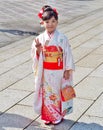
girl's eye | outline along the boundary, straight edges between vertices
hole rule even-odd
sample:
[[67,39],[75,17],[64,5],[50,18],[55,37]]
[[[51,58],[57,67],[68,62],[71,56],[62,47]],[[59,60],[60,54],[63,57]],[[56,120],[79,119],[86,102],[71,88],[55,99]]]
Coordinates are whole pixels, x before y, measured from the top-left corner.
[[49,23],[47,20],[46,23]]
[[51,21],[54,23],[55,21],[56,20]]

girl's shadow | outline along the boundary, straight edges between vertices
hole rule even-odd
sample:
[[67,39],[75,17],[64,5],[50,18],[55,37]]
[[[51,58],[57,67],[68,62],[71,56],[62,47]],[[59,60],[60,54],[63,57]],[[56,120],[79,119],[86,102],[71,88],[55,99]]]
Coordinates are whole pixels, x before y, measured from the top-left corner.
[[64,119],[63,122],[57,125],[53,126],[51,130],[69,130],[69,128],[71,128],[70,130],[103,130],[103,126],[100,125],[96,123],[87,123],[81,122],[77,122],[72,128],[71,127],[75,122],[72,120],[70,120]]
[[[24,128],[33,122],[33,120],[29,118],[19,115],[15,114],[6,113],[1,115],[0,116],[0,130],[7,130],[5,129],[10,128],[12,129],[19,128],[23,129]],[[70,130],[103,130],[103,126],[100,125],[95,123],[87,123],[89,124],[82,122],[77,122]],[[50,126],[51,130],[69,130],[70,127],[76,122],[72,120],[70,120],[64,119],[63,122],[57,125],[51,126],[51,128]],[[35,121],[35,124],[37,124],[32,126],[32,128],[38,130],[36,129],[40,130],[41,127],[42,130],[46,130],[46,129],[42,127],[40,122]]]

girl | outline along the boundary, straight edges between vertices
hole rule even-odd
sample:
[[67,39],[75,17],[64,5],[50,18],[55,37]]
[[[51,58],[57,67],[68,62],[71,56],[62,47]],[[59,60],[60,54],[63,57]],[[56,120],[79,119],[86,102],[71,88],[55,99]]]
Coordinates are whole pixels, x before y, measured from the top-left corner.
[[45,32],[39,35],[34,41],[32,45],[32,52],[31,52],[33,60],[33,68],[35,76],[35,90],[34,107],[35,111],[41,114],[41,119],[45,121],[45,124],[51,124],[49,123],[56,124],[57,124],[61,122],[63,118],[64,114],[63,114],[61,109],[62,107],[62,103],[60,90],[61,90],[62,79],[65,78],[65,80],[69,80],[68,79],[72,80],[71,75],[72,77],[72,71],[74,70],[74,66],[73,59],[67,37],[63,34],[57,31],[58,19],[58,15],[57,10],[47,5],[45,6],[44,6],[38,15],[41,20],[42,20],[41,23],[44,27],[45,28]]

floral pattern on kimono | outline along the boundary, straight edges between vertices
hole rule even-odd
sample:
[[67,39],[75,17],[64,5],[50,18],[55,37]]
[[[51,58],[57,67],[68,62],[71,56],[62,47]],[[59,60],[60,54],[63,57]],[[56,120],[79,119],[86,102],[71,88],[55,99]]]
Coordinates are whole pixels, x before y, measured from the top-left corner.
[[[43,46],[45,46],[45,44],[48,43],[46,46],[52,46],[61,47],[63,51],[63,68],[61,69],[53,69],[55,70],[48,69],[43,68],[43,64],[41,63],[44,59],[45,57],[42,56],[42,52],[40,55],[39,59],[37,58],[36,53],[35,42],[33,43],[32,48],[33,67],[33,69],[35,74],[35,78],[39,79],[37,80],[35,80],[35,95],[36,98],[34,98],[35,105],[37,108],[34,110],[38,112],[38,110],[37,102],[40,92],[39,94],[40,90],[42,94],[42,99],[41,108],[39,112],[41,115],[41,118],[44,120],[51,121],[55,121],[60,119],[64,116],[62,112],[61,111],[61,97],[60,92],[63,75],[64,71],[66,70],[70,70],[70,69],[74,70],[74,64],[72,55],[70,47],[67,39],[64,35],[60,33],[56,30],[54,33],[54,34],[50,40],[50,38],[47,33],[46,31],[42,34],[37,37],[42,45]],[[72,78],[71,79],[71,85],[72,83]],[[41,87],[41,83],[42,85],[42,90]],[[36,78],[38,77],[39,76],[40,78]],[[72,77],[72,75],[70,76]],[[50,42],[47,42],[48,41]]]

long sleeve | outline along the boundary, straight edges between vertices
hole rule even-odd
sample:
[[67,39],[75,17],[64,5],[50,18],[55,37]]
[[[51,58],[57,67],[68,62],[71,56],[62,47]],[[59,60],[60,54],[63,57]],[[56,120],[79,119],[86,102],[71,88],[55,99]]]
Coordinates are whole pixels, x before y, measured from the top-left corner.
[[66,39],[65,46],[66,44],[65,49],[65,70],[75,70],[75,67],[73,57],[71,50],[71,48],[69,44],[67,37]]
[[33,62],[32,69],[33,67],[33,72],[36,73],[38,65],[38,57],[36,53],[35,42],[35,40],[32,44],[31,49],[31,55]]

